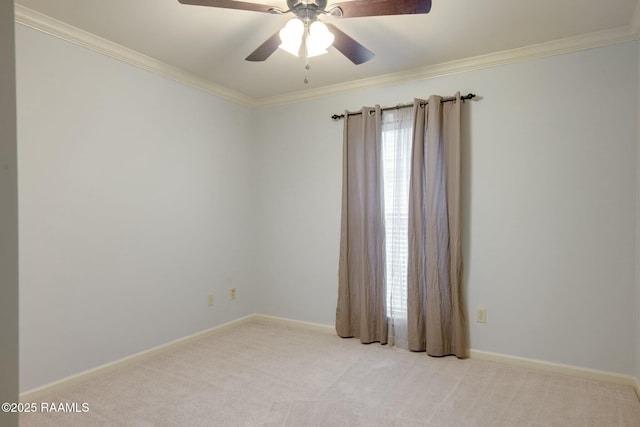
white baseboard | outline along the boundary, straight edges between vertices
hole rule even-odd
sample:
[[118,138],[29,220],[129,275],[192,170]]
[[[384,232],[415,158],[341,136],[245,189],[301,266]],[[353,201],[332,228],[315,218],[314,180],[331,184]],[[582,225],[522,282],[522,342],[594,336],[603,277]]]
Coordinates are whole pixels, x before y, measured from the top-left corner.
[[280,317],[268,315],[260,314],[256,314],[254,319],[292,326],[303,327],[319,331],[324,332],[335,334],[336,333],[334,325],[329,325],[317,323],[296,320]]
[[204,337],[210,334],[219,332],[228,328],[253,321],[257,314],[253,314],[222,324],[197,333],[180,338],[175,340],[132,355],[79,373],[48,384],[20,393],[20,402],[31,402],[40,400],[43,397],[56,391],[92,378],[115,370],[131,364],[136,363],[161,353],[184,345]]
[[[335,334],[334,326],[255,313],[205,330],[132,355],[39,387],[20,394],[20,401],[25,402],[37,401],[53,392],[89,379],[115,370],[127,365],[138,362],[158,354],[184,345],[210,334],[216,333],[238,325],[255,321],[269,322],[278,324],[311,329],[321,332]],[[471,358],[561,374],[588,379],[609,382],[629,386],[633,388],[640,400],[640,380],[631,376],[532,359],[482,351],[476,350],[469,350]]]
[[556,363],[539,360],[488,352],[476,350],[470,350],[470,357],[473,359],[489,361],[532,369],[576,377],[593,380],[602,381],[624,385],[634,388],[640,400],[640,385],[635,377],[620,374]]
[[[639,400],[640,398],[640,381],[634,377],[626,375],[556,363],[533,359],[488,352],[476,350],[470,350],[470,358],[474,359],[494,362],[565,375],[586,379],[601,381],[624,385],[632,387],[635,391]],[[332,325],[327,325],[296,320],[279,317],[260,314],[256,314],[254,318],[294,326],[311,328],[317,330],[335,334],[335,327]]]
[[[565,375],[586,379],[601,381],[624,385],[632,387],[635,391],[639,400],[640,398],[640,380],[631,376],[573,366],[539,360],[501,354],[475,350],[470,350],[470,358],[474,359],[494,362]],[[288,325],[311,328],[316,330],[336,334],[334,325],[326,325],[267,315],[260,314],[256,314],[254,318]]]

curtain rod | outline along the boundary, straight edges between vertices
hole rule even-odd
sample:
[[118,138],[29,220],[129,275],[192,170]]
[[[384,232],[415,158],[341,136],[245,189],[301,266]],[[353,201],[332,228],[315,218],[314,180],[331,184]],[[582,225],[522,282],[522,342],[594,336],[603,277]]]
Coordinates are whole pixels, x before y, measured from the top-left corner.
[[[393,110],[408,107],[415,105],[412,103],[410,104],[401,104],[393,107],[389,107],[381,108],[381,111]],[[472,99],[477,95],[470,93],[459,98],[464,102],[464,101]],[[335,114],[331,116],[331,119],[335,121],[343,119],[346,116],[343,114]],[[458,98],[452,97],[443,98],[441,102],[449,102],[454,101]],[[352,113],[348,113],[349,116],[354,115],[361,115],[363,112],[356,112]],[[426,105],[429,103],[426,101],[419,104],[422,106]]]

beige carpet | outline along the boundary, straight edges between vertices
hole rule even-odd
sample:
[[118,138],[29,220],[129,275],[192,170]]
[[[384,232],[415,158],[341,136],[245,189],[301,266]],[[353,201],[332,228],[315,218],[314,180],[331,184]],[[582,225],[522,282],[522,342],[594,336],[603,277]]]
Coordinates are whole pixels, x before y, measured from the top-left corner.
[[376,344],[364,346],[354,339],[341,339],[330,333],[266,321],[255,321],[227,329],[137,363],[73,386],[40,400],[50,402],[89,402],[90,411],[86,413],[21,414],[20,426],[368,426],[485,426],[489,427],[512,426],[574,426],[579,427],[640,426],[640,403],[630,387],[563,376],[476,360],[458,360],[454,358],[431,358],[422,353],[413,353]]

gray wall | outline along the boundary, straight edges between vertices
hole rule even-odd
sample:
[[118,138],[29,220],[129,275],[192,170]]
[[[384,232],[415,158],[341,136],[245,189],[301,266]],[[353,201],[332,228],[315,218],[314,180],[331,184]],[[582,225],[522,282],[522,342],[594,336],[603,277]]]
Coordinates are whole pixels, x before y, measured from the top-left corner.
[[[16,135],[16,110],[14,44],[14,2],[10,0],[0,0],[0,183],[0,389],[0,402],[17,402],[18,398],[18,253],[17,178]],[[0,426],[18,426],[18,415],[9,415],[0,412]]]
[[[369,89],[262,110],[260,115],[259,184],[261,258],[257,276],[262,279],[261,298],[265,314],[329,324],[334,322],[337,286],[341,191],[342,122],[333,123],[329,118],[335,112],[358,109],[363,105],[394,105],[432,94],[476,93],[483,98],[463,106],[465,145],[463,149],[463,240],[466,290],[471,346],[474,350],[517,356],[630,375],[636,374],[635,242],[636,136],[638,61],[637,41],[402,84]],[[475,309],[488,308],[488,324],[475,323]]]
[[[252,109],[218,98],[19,24],[16,29],[20,205],[20,380],[22,392],[256,312],[253,271],[253,164]],[[236,288],[238,298],[230,301],[229,288]],[[207,294],[214,294],[213,307],[207,305]]]
[[[636,116],[637,128],[636,165],[636,374],[636,380],[640,387],[640,62],[638,65],[637,95],[638,93]],[[640,42],[637,47],[640,49]],[[638,57],[640,61],[640,53]]]

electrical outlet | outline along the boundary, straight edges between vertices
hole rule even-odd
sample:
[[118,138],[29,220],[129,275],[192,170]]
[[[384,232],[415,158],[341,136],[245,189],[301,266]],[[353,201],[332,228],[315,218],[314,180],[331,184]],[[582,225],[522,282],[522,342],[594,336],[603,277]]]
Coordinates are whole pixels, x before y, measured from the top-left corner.
[[231,288],[230,291],[230,298],[231,300],[235,300],[236,298],[236,290],[235,288]]
[[208,294],[207,298],[208,306],[213,306],[214,301],[213,296],[213,294]]
[[479,323],[487,323],[487,309],[485,308],[481,308],[477,309],[476,317],[476,321]]

